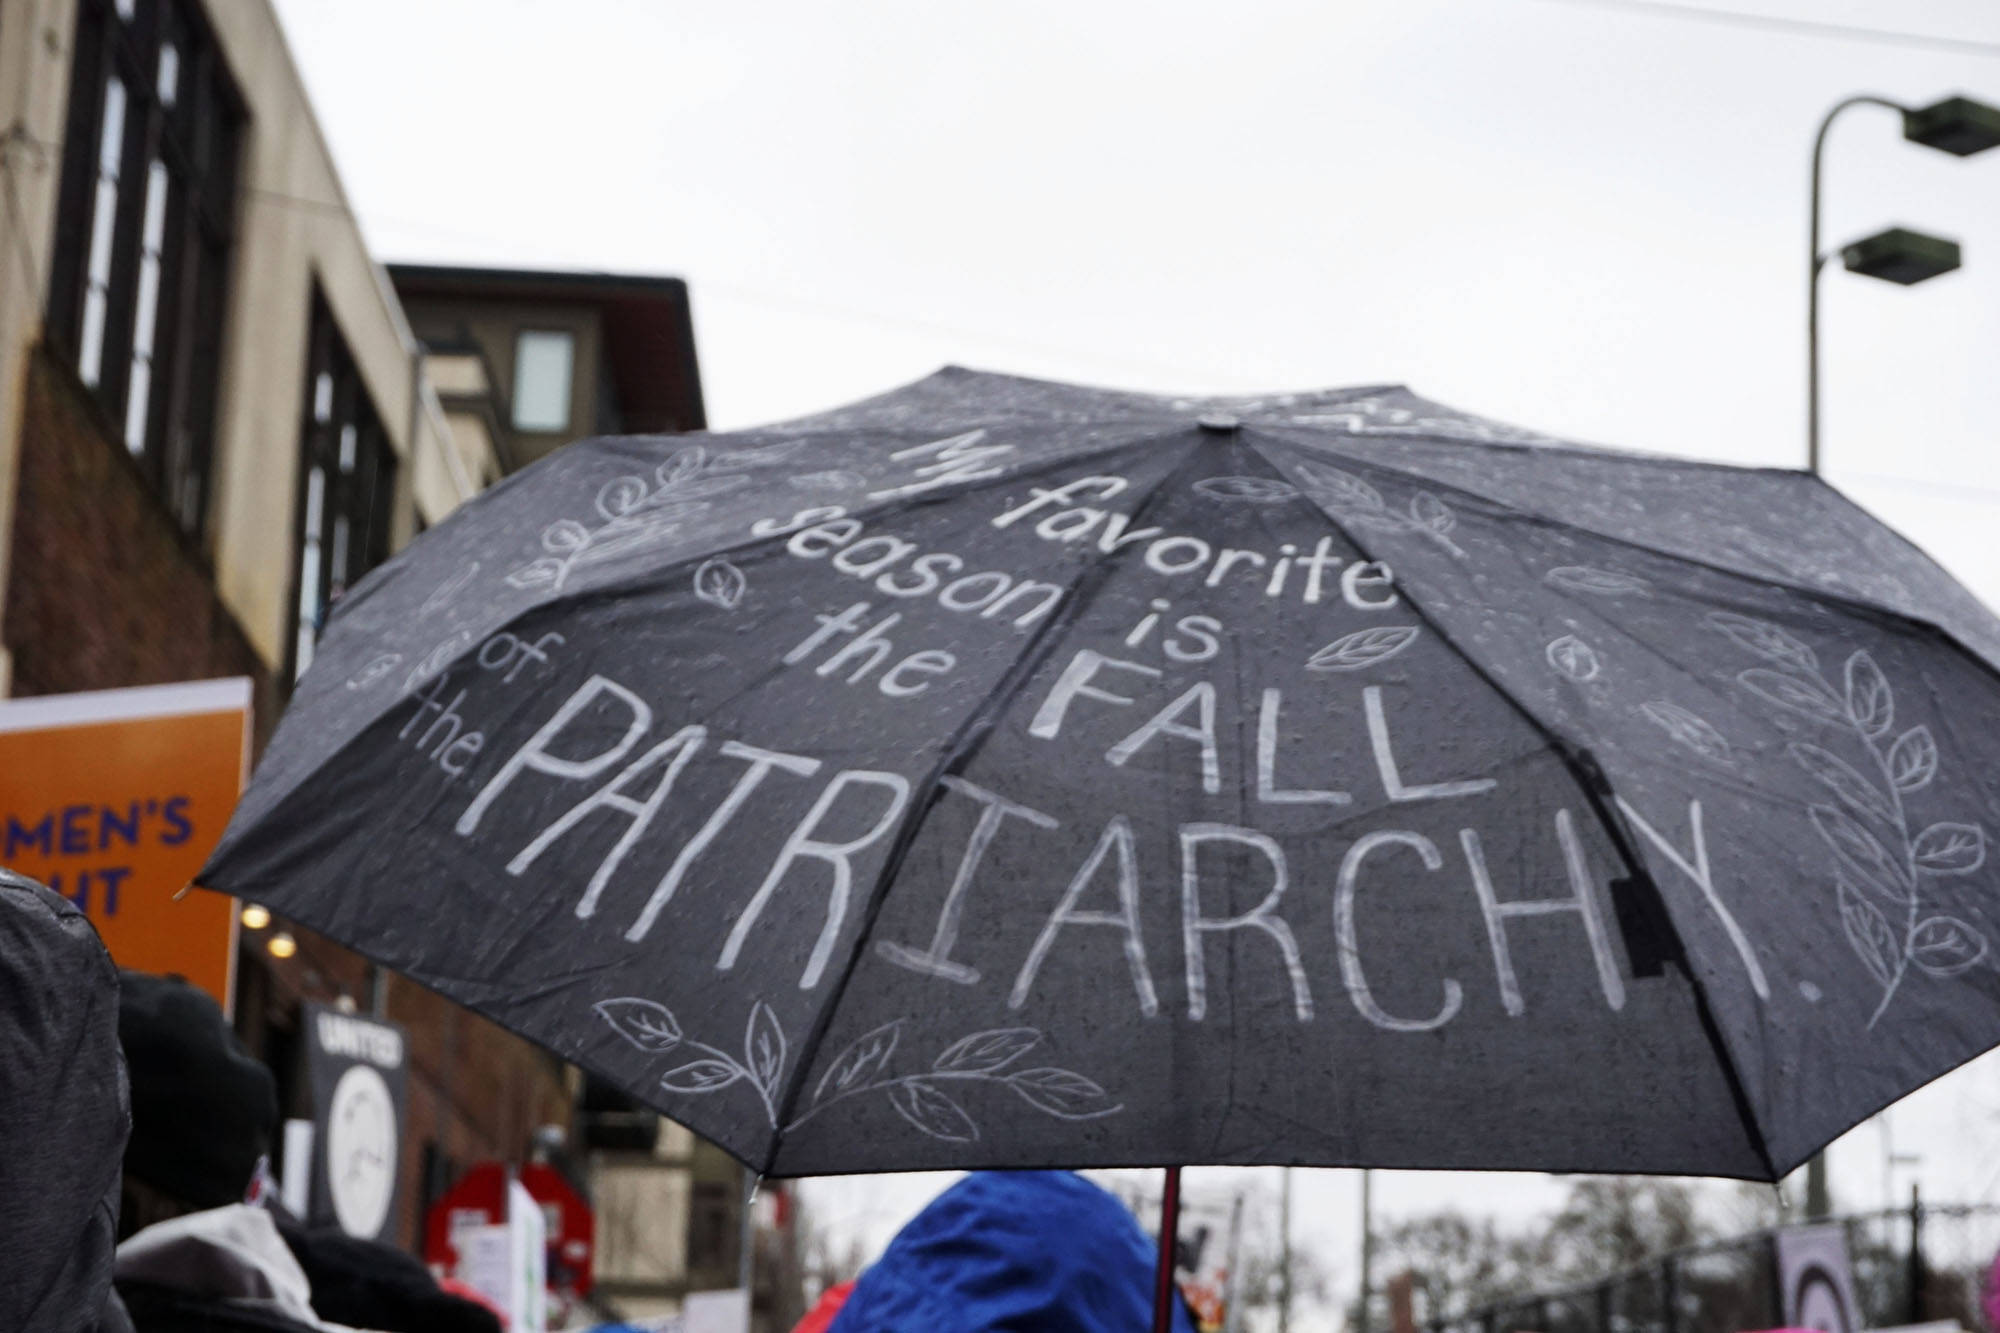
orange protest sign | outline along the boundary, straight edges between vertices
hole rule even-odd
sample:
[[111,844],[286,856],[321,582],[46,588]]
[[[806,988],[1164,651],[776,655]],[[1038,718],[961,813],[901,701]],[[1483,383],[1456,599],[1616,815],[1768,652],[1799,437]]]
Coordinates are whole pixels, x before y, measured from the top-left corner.
[[0,864],[36,879],[66,896],[89,916],[118,965],[146,972],[182,975],[231,1011],[236,933],[234,900],[210,892],[173,897],[193,878],[222,832],[248,774],[251,681],[234,679],[29,698],[0,703]]

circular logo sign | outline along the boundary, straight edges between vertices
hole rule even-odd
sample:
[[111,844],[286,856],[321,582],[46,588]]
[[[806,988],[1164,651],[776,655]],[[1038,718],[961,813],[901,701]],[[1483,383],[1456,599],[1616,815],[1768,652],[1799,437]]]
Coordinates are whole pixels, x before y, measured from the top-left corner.
[[383,1230],[394,1191],[398,1152],[395,1111],[388,1086],[375,1068],[357,1063],[346,1070],[337,1082],[329,1105],[325,1159],[329,1192],[338,1223],[348,1235],[373,1239]]

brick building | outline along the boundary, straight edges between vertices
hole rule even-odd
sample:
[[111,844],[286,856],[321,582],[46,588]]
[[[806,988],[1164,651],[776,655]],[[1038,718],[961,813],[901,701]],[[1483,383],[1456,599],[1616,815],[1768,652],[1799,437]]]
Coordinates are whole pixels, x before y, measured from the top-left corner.
[[[268,736],[329,604],[349,583],[519,461],[501,430],[474,426],[516,418],[492,380],[481,390],[454,381],[447,411],[395,289],[365,247],[269,0],[8,0],[0,9],[0,696],[24,696],[235,676],[252,680],[257,742]],[[302,1001],[352,1005],[407,1025],[411,1051],[398,1238],[419,1246],[422,1210],[460,1168],[478,1159],[523,1160],[540,1125],[570,1128],[583,1081],[542,1050],[308,932],[274,921],[247,923],[241,933],[233,1021],[248,1046],[276,1072],[286,1116],[310,1115],[300,1057]],[[628,298],[653,304],[647,337],[676,337],[677,404],[653,429],[702,424],[684,287],[634,279]],[[615,313],[590,315],[588,300],[564,308],[599,351],[617,341]],[[528,339],[532,368],[547,375],[552,344]],[[178,885],[132,885],[132,891],[171,893]]]

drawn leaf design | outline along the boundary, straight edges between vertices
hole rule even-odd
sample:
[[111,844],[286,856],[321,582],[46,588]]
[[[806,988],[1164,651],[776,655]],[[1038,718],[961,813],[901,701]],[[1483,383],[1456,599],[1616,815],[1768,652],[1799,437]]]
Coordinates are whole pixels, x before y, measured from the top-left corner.
[[768,1092],[775,1092],[777,1080],[783,1068],[787,1051],[786,1039],[775,1014],[767,1003],[760,1000],[754,1005],[747,1025],[745,1037],[745,1052],[752,1077]]
[[1844,929],[1850,944],[1876,981],[1885,986],[1890,985],[1902,956],[1902,948],[1893,929],[1879,909],[1844,880],[1839,882],[1839,902]]
[[1306,664],[1308,669],[1320,671],[1351,671],[1377,664],[1397,654],[1417,639],[1421,630],[1416,626],[1380,626],[1347,634],[1326,645],[1313,654]]
[[1396,533],[1408,533],[1415,527],[1413,520],[1401,514],[1385,511],[1362,510],[1342,515],[1342,521],[1350,526],[1369,530]]
[[631,512],[643,504],[650,491],[643,477],[628,475],[610,480],[600,488],[595,500],[595,507],[604,518],[613,519]]
[[1447,534],[1455,528],[1457,521],[1456,513],[1434,495],[1426,491],[1418,493],[1411,501],[1410,510],[1412,518],[1416,524],[1438,535]]
[[1985,835],[1980,824],[1947,823],[1934,823],[1917,835],[1912,844],[1912,855],[1921,868],[1937,874],[1966,874],[1978,869],[1985,860]]
[[1013,1062],[1040,1042],[1041,1032],[1028,1028],[1013,1028],[976,1032],[955,1042],[936,1058],[932,1070],[942,1073],[992,1073]]
[[1939,756],[1935,742],[1926,725],[1919,725],[1900,736],[1890,750],[1888,761],[1892,779],[1899,791],[1908,792],[1919,790],[1929,783],[1937,771]]
[[679,449],[655,469],[655,477],[662,489],[671,489],[692,479],[701,472],[706,462],[706,450],[701,444],[692,444]]
[[1730,745],[1717,729],[1705,719],[1682,706],[1666,700],[1655,700],[1642,704],[1642,712],[1666,732],[1671,739],[1710,760],[1727,765],[1734,763]]
[[1600,659],[1592,648],[1575,635],[1566,635],[1551,642],[1546,649],[1547,660],[1555,670],[1577,682],[1587,682],[1597,678],[1601,671]]
[[346,682],[346,687],[351,690],[363,689],[392,673],[403,660],[403,654],[392,652],[385,652],[374,657]]
[[717,1058],[703,1058],[675,1068],[661,1077],[660,1085],[669,1091],[684,1093],[705,1093],[715,1091],[732,1084],[745,1072],[731,1062]]
[[1873,882],[1899,901],[1907,901],[1914,886],[1908,869],[1893,859],[1880,841],[1854,818],[1838,808],[1816,803],[1810,809],[1810,816],[1817,830],[1843,864],[1865,879]]
[[477,575],[481,566],[481,561],[473,560],[442,581],[425,599],[419,608],[418,615],[430,615],[447,607]]
[[534,590],[558,586],[566,569],[563,562],[553,557],[546,556],[537,559],[510,572],[505,578],[506,584],[521,590]]
[[1917,925],[1911,935],[1910,960],[1925,972],[1936,977],[1948,977],[1969,969],[1984,958],[1988,949],[1987,940],[1977,929],[1955,918],[1939,916],[1926,919]]
[[541,544],[545,550],[557,556],[569,555],[589,545],[591,540],[591,534],[584,524],[573,519],[559,519],[545,527],[541,536]]
[[1881,670],[1866,651],[1857,651],[1848,658],[1845,667],[1846,702],[1849,718],[1870,737],[1878,737],[1886,733],[1893,724],[1893,691]]
[[728,470],[761,467],[782,461],[798,451],[806,443],[801,438],[760,446],[740,448],[717,455],[710,464],[714,469]]
[[951,1142],[973,1142],[979,1138],[977,1127],[961,1107],[931,1082],[922,1078],[909,1078],[890,1087],[889,1097],[897,1112],[920,1130],[935,1138]]
[[1061,1068],[1044,1067],[1015,1072],[1006,1079],[1008,1085],[1025,1100],[1039,1109],[1064,1119],[1085,1119],[1109,1114],[1119,1109],[1098,1084],[1082,1075]]
[[1342,470],[1321,464],[1301,462],[1297,469],[1316,490],[1322,492],[1327,502],[1335,508],[1348,508],[1379,511],[1386,508],[1382,496],[1369,483]]
[[852,1042],[835,1058],[816,1086],[813,1096],[814,1103],[865,1084],[885,1069],[897,1045],[903,1020],[898,1019],[871,1030]]
[[693,582],[698,599],[732,611],[740,603],[747,586],[746,577],[728,560],[717,557],[706,561],[696,570]]
[[1564,592],[1609,596],[1649,594],[1650,586],[1645,580],[1621,572],[1585,566],[1566,566],[1551,569],[1544,574],[1544,582]]
[[1822,722],[1844,725],[1848,720],[1843,704],[1819,678],[1796,675],[1764,668],[1752,668],[1739,673],[1737,679],[1747,689],[1766,701]]
[[1889,800],[1872,781],[1837,756],[1820,747],[1805,743],[1794,743],[1787,748],[1795,761],[1810,774],[1857,811],[1891,822],[1897,818]]
[[578,564],[589,565],[613,562],[635,553],[671,540],[679,535],[681,514],[704,506],[697,506],[655,511],[636,518],[629,518],[605,525],[592,546],[572,559]]
[[673,1014],[662,1004],[638,997],[620,997],[597,1002],[593,1008],[600,1018],[629,1043],[642,1050],[657,1054],[668,1051],[680,1043],[683,1033]]
[[693,500],[709,498],[736,490],[752,483],[752,477],[739,473],[696,477],[656,491],[648,499],[643,507],[649,509],[657,507],[678,506]]
[[1764,620],[1725,611],[1712,611],[1704,617],[1705,623],[1726,635],[1740,646],[1760,656],[1804,672],[1817,674],[1819,667],[1817,658],[1811,648],[1783,629]]
[[800,489],[828,488],[849,489],[866,485],[866,478],[854,472],[836,469],[803,473],[787,478],[787,484]]
[[1202,479],[1194,484],[1194,489],[1208,498],[1229,502],[1260,504],[1278,503],[1296,498],[1299,491],[1288,483],[1276,479],[1251,476],[1221,476]]
[[405,680],[405,689],[413,689],[444,671],[461,648],[471,641],[471,632],[462,630],[438,642],[424,658],[420,659]]

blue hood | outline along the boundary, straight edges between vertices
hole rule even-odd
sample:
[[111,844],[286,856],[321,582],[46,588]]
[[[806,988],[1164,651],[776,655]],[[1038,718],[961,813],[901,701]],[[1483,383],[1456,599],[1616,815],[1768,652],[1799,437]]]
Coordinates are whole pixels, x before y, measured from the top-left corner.
[[[1142,1333],[1151,1328],[1156,1249],[1126,1207],[1106,1191],[1070,1172],[974,1172],[945,1191],[901,1230],[878,1262],[863,1274],[828,1333],[989,1333]],[[1173,1324],[1176,1333],[1193,1333],[1184,1308],[1177,1298]]]

